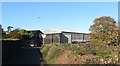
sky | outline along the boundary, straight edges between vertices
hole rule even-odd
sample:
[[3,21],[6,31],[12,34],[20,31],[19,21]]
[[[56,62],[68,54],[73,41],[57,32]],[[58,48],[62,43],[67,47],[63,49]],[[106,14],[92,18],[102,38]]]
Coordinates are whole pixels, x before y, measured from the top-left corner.
[[102,16],[109,16],[113,18],[117,21],[118,21],[118,3],[116,2],[3,2],[2,5],[2,26],[6,31],[7,26],[12,26],[15,28],[13,29],[18,28],[29,30],[40,30],[42,31],[48,29],[65,30],[73,31],[78,32],[89,32],[89,26],[93,24],[93,20]]
[[119,2],[119,0],[2,0],[2,2]]

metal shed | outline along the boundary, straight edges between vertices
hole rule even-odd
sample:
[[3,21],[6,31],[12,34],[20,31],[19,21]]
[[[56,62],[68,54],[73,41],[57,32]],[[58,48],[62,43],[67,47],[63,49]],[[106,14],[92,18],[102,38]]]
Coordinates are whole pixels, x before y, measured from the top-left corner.
[[42,32],[45,34],[46,34],[45,40],[45,44],[58,43],[68,43],[79,42],[77,43],[82,42],[90,41],[89,40],[89,33],[82,33],[76,32],[72,32],[68,31],[70,32],[66,31],[62,31],[54,30],[48,30],[48,29]]

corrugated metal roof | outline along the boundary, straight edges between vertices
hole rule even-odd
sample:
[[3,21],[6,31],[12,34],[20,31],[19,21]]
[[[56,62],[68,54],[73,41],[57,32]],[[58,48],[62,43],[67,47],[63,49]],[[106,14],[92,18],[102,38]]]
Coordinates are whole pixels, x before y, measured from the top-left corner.
[[46,29],[48,30],[44,30],[43,33],[46,34],[50,34],[59,33],[63,32],[61,30],[57,30],[51,29]]
[[[43,33],[45,34],[49,34],[62,33],[81,33],[79,32],[74,32],[66,30],[60,30],[50,29],[46,29],[48,30],[44,30]],[[84,33],[87,34],[89,34],[89,32]],[[83,33],[83,32],[82,31],[82,33]]]

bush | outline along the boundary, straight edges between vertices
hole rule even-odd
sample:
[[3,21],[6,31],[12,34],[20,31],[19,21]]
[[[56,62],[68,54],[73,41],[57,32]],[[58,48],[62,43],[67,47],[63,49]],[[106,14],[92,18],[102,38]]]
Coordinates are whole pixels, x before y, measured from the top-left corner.
[[2,37],[2,39],[5,39],[10,38],[10,35],[8,34],[3,34]]
[[13,32],[10,32],[9,36],[11,37],[9,38],[18,39],[20,38],[20,34],[18,32],[20,31],[16,29],[12,31]]
[[28,39],[33,38],[33,34],[27,32],[26,30],[23,29],[19,30],[18,34],[19,33],[21,37],[24,36],[26,36]]
[[20,34],[18,33],[19,31],[20,30],[16,29],[12,31],[8,34],[3,34],[2,37],[4,39],[9,39],[7,38],[14,39],[19,39],[20,38]]
[[[65,53],[63,52],[70,53],[67,58],[70,58],[69,60],[67,59],[69,64],[70,61],[71,62],[79,64],[83,63],[86,64],[103,64],[110,61],[109,60],[109,59],[113,59],[111,61],[111,63],[117,63],[118,55],[117,57],[118,53],[118,49],[117,51],[118,48],[115,46],[107,46],[109,47],[104,46],[101,44],[48,44],[48,45],[46,44],[42,49],[43,55],[45,59],[48,63],[55,63],[60,62],[55,60],[59,58],[59,57],[61,58],[61,56],[60,55]],[[105,60],[103,61],[99,60],[101,59]],[[71,52],[66,52],[66,51],[70,51]],[[65,59],[61,59],[62,60],[66,60]]]

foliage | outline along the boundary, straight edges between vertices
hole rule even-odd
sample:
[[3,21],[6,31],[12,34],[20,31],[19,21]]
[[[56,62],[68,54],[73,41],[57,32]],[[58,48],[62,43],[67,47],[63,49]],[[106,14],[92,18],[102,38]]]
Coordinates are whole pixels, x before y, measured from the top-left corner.
[[[100,44],[77,44],[79,45],[73,44],[45,44],[45,45],[41,50],[41,51],[43,54],[44,60],[49,64],[53,63],[60,64],[60,60],[62,62],[66,62],[66,64],[70,64],[68,63],[73,64],[105,64],[109,63],[113,64],[118,63],[118,47],[116,46],[104,46]],[[65,61],[66,59],[67,61],[67,62]]]
[[9,34],[2,34],[2,39],[6,39],[11,37],[10,36]]
[[21,36],[25,35],[29,38],[32,38],[33,36],[33,34],[27,32],[26,30],[22,29],[18,32],[20,35]]
[[7,38],[14,39],[19,39],[24,35],[25,35],[29,38],[32,38],[33,36],[33,34],[27,32],[26,30],[22,29],[16,29],[12,31],[8,34],[3,34],[2,37],[4,39],[9,39]]
[[[48,60],[49,63],[54,63],[55,60],[52,58],[55,58],[60,55],[60,53],[59,48],[58,50],[55,46],[54,48],[55,45],[51,46],[52,45],[46,45],[41,49],[43,53],[42,53],[45,60]],[[56,50],[55,51],[55,49],[56,49]]]
[[97,43],[99,40],[99,44],[100,43],[104,44],[103,43],[107,44],[105,43],[109,44],[107,43],[113,44],[118,43],[118,32],[119,30],[116,24],[116,22],[113,18],[106,16],[102,16],[104,17],[97,18],[94,20],[93,25],[90,26],[90,30],[91,32],[90,37],[91,41]]
[[118,37],[118,42],[120,46],[120,26],[119,28]]
[[9,36],[10,34],[10,38],[14,38],[12,39],[18,38],[16,39],[20,38],[20,34],[18,33],[19,31],[19,29],[17,29],[13,30],[12,32],[10,32]]
[[12,31],[8,34],[3,34],[2,37],[4,39],[8,38],[13,39],[19,39],[20,38],[20,34],[18,33],[19,31],[19,29],[16,29]]

